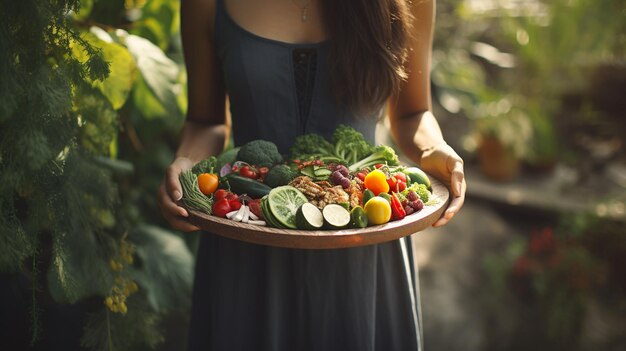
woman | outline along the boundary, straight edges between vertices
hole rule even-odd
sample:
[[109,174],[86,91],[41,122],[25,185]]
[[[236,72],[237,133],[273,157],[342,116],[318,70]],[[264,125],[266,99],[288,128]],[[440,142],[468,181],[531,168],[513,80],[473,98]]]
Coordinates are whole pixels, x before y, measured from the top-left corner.
[[[159,192],[159,204],[166,219],[178,230],[193,231],[198,229],[185,221],[186,211],[174,203],[182,196],[178,174],[203,158],[220,153],[230,130],[237,145],[256,139],[272,140],[284,154],[297,135],[317,133],[328,137],[339,124],[350,124],[373,142],[375,125],[387,105],[392,134],[400,148],[426,171],[450,184],[454,200],[434,226],[445,225],[463,205],[465,189],[462,159],[446,144],[430,108],[429,74],[434,8],[434,0],[406,2],[399,0],[184,0],[182,4],[182,35],[189,82],[189,111],[175,160],[169,168]],[[417,293],[414,288],[410,244],[408,239],[356,248],[331,250],[295,250],[248,244],[204,232],[199,246],[189,345],[191,350],[417,350],[421,348]],[[226,95],[230,102],[232,128],[226,127],[225,106]]]

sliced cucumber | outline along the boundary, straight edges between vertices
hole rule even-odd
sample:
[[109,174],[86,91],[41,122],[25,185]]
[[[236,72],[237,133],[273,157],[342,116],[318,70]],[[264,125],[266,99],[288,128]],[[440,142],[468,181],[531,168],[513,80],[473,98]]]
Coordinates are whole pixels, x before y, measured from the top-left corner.
[[326,168],[318,168],[313,171],[315,178],[322,179],[326,179],[331,176],[332,172],[330,169]]
[[327,227],[333,229],[341,229],[347,227],[349,224],[351,219],[350,212],[340,205],[336,204],[330,204],[326,205],[322,211],[324,221]]
[[296,213],[296,225],[298,229],[307,230],[317,230],[322,228],[324,224],[324,219],[321,211],[314,205],[308,202],[302,205],[298,209]]
[[261,209],[266,222],[268,226],[276,228],[284,228],[284,227],[275,217],[271,212],[268,205],[268,198],[269,197],[265,196],[261,199]]

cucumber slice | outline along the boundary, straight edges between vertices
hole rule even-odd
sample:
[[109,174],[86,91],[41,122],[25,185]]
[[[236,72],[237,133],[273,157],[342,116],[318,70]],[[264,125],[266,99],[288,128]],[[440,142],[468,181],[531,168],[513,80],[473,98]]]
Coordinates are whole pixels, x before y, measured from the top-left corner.
[[296,213],[299,207],[308,202],[308,200],[304,194],[294,187],[286,185],[288,186],[282,186],[272,189],[268,195],[267,201],[269,210],[273,214],[277,221],[281,223],[285,227],[293,229],[296,229]]
[[316,206],[312,204],[307,202],[302,205],[298,209],[296,213],[296,225],[298,229],[307,230],[316,230],[321,229],[324,224],[324,219],[322,213]]
[[266,222],[268,226],[276,228],[284,228],[284,226],[277,221],[277,220],[271,212],[268,206],[268,203],[267,196],[264,196],[261,200],[261,209]]
[[350,212],[340,205],[336,204],[330,204],[326,205],[322,211],[323,216],[326,226],[332,229],[341,229],[347,227],[351,219]]

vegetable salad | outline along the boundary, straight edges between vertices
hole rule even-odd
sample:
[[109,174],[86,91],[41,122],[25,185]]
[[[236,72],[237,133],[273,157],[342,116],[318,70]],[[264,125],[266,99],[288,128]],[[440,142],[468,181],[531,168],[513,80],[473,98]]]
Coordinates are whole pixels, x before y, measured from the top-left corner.
[[282,156],[273,143],[263,140],[254,140],[238,148],[228,150],[216,157],[208,157],[180,175],[183,192],[182,203],[189,209],[244,223],[281,228],[310,230],[356,228],[378,225],[403,218],[421,210],[431,197],[430,179],[420,168],[401,165],[393,148],[383,145],[372,145],[366,141],[362,134],[350,127],[342,125],[337,128],[330,141],[317,134],[307,134],[297,137],[287,157]]

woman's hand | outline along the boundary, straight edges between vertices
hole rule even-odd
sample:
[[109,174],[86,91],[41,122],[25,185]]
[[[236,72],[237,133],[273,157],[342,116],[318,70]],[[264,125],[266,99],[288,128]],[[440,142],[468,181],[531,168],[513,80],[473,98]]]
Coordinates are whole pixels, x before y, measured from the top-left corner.
[[448,145],[443,143],[433,148],[425,151],[422,155],[420,166],[424,171],[443,181],[451,190],[452,199],[448,207],[441,218],[432,225],[435,227],[442,226],[449,222],[452,218],[460,209],[463,206],[466,192],[466,183],[464,175],[463,161],[453,149]]
[[159,188],[157,200],[160,209],[164,217],[174,229],[186,232],[197,231],[199,228],[187,222],[184,218],[188,216],[188,212],[183,208],[175,203],[182,198],[182,188],[179,179],[179,174],[183,171],[192,168],[193,163],[189,158],[183,157],[177,157],[167,169],[164,179]]

